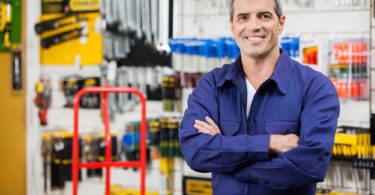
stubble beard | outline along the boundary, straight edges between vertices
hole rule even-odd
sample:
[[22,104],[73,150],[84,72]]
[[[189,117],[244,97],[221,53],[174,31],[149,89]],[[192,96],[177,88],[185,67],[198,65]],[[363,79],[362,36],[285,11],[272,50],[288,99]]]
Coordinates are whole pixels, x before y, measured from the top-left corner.
[[265,58],[268,57],[273,50],[277,45],[277,41],[272,43],[270,43],[272,44],[268,46],[270,47],[265,46],[261,46],[261,48],[249,48],[249,47],[245,49],[244,54],[251,58],[255,59],[259,59],[260,60]]

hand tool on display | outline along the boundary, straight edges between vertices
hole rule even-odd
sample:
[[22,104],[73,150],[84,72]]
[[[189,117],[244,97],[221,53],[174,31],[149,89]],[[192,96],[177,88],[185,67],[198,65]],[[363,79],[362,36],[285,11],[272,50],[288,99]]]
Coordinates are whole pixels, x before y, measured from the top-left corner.
[[63,27],[64,26],[70,25],[78,23],[85,19],[80,19],[78,14],[66,14],[64,16],[48,20],[35,24],[34,28],[36,33],[39,35],[46,31],[52,30]]
[[122,55],[121,53],[121,58],[119,59],[123,59],[127,58],[131,50],[130,44],[130,40],[129,36],[120,36],[121,38],[121,51],[119,51],[123,53]]
[[145,70],[145,77],[146,89],[147,99],[149,99],[151,94],[149,93],[153,93],[157,90],[158,86],[157,77],[157,73],[156,68],[148,67],[146,67]]
[[12,6],[10,2],[6,1],[4,2],[0,2],[0,31],[5,33],[4,35],[3,46],[9,48],[11,45],[10,35],[12,19]]
[[103,52],[105,57],[109,59],[114,59],[114,52],[113,45],[112,34],[109,32],[108,31],[104,31],[103,36]]
[[[84,155],[86,159],[86,162],[99,162],[99,154],[100,152],[99,145],[100,147],[99,138],[96,134],[89,134],[84,137]],[[87,170],[87,178],[98,177],[102,177],[102,169],[91,169]]]
[[105,16],[106,12],[106,8],[107,4],[106,6],[106,0],[100,0],[100,6],[99,11],[102,16]]
[[[108,65],[108,67],[106,77],[106,84],[110,84],[112,86],[116,86],[117,65],[117,62],[115,61],[111,61]],[[117,112],[116,103],[116,98],[115,94],[109,94],[108,97],[108,104],[110,119],[113,120],[115,116],[116,110]]]
[[51,87],[49,81],[45,81],[41,80],[36,84],[35,88],[36,92],[36,96],[34,100],[35,105],[39,108],[38,115],[40,120],[40,124],[44,126],[47,125],[47,111],[51,103]]
[[[72,194],[77,195],[78,185],[78,170],[84,168],[106,168],[106,195],[110,195],[110,167],[138,167],[141,169],[140,186],[140,194],[143,195],[145,194],[145,182],[146,160],[146,129],[147,125],[146,116],[146,100],[143,94],[139,90],[134,88],[120,87],[113,87],[109,85],[104,86],[106,87],[92,87],[83,89],[79,91],[75,98],[74,103],[74,122],[73,145],[73,152],[72,179],[73,187]],[[140,128],[140,161],[120,161],[112,162],[111,158],[112,150],[112,141],[110,133],[109,124],[108,107],[108,93],[133,93],[139,96],[139,98],[142,104],[142,108],[141,110],[142,114]],[[78,138],[79,104],[81,97],[86,93],[102,93],[102,98],[101,96],[103,118],[105,129],[105,138],[106,146],[105,161],[96,163],[79,163],[78,158],[79,154],[78,147]]]
[[135,0],[135,19],[136,33],[136,37],[139,39],[141,39],[143,35],[142,28],[142,13],[141,9],[142,11],[141,1],[139,0]]
[[[102,86],[109,84],[114,86],[118,85],[117,80],[118,78],[117,63],[116,61],[112,61],[108,63],[108,62],[103,63],[100,67],[101,75],[102,80],[103,78]],[[113,120],[116,112],[118,111],[117,107],[117,103],[115,95],[118,95],[116,94],[109,94],[109,102],[108,100],[109,107],[109,111],[110,119]]]
[[171,101],[172,101],[169,96],[168,93],[169,95],[169,78],[168,76],[164,76],[162,79],[162,97],[163,107],[163,111],[168,112],[172,112],[171,105],[172,104]]
[[103,49],[104,55],[107,59],[117,59],[118,54],[119,56],[118,51],[119,43],[117,43],[117,37],[119,37],[119,35],[114,34],[109,31],[105,31],[103,41],[104,45]]
[[[80,103],[82,108],[92,108],[90,109],[96,108],[100,108],[100,95],[98,94],[87,94],[83,96]],[[86,78],[79,80],[80,85],[78,85],[82,88],[97,86],[100,86],[100,78],[98,77],[86,77]]]
[[148,43],[152,43],[152,39],[151,24],[151,14],[150,1],[148,0],[140,0],[142,1],[143,9],[141,9],[142,13],[142,30],[145,36],[146,40]]
[[[66,181],[70,181],[72,178],[72,133],[64,131],[56,131],[51,134],[51,154],[50,179],[51,177],[50,184],[52,190],[57,189],[64,189]],[[77,150],[80,155],[76,157],[82,162],[82,141],[80,137],[77,141]],[[79,178],[76,179],[81,180],[81,171],[77,172]]]
[[117,27],[117,29],[119,29],[120,19],[120,12],[123,10],[120,10],[119,3],[119,1],[124,1],[122,0],[112,0],[112,9],[113,23],[116,23]]
[[160,4],[159,0],[151,0],[151,28],[153,40],[153,44],[156,45],[158,45],[159,41],[159,4]]
[[[135,161],[139,160],[140,140],[140,121],[131,121],[133,122],[129,122],[126,126],[126,133],[124,136],[124,149],[126,152],[126,159],[131,161]],[[146,146],[146,165],[147,163],[147,155],[148,151],[147,144]],[[132,168],[135,170],[137,170],[137,168]]]
[[1,15],[0,24],[0,31],[4,31],[8,28],[10,28],[10,24],[12,20],[11,16],[11,12],[12,8],[10,3],[8,2],[0,2],[0,17]]
[[161,190],[162,194],[173,194],[174,190],[174,156],[175,158],[174,153],[175,149],[173,145],[174,141],[173,138],[174,138],[173,133],[174,129],[173,128],[174,119],[172,118],[163,118],[160,122],[160,152],[161,158],[159,159],[160,161],[161,179]]
[[361,56],[361,74],[360,72],[361,77],[359,87],[360,91],[359,92],[359,96],[364,97],[365,97],[366,93],[365,92],[365,86],[368,81],[368,77],[367,68],[369,65],[368,66],[367,55],[367,43],[366,41],[362,41],[361,46],[360,45],[361,49],[360,50],[362,55]]
[[0,0],[0,51],[9,51],[18,47],[21,42],[21,0]]
[[[119,75],[117,80],[117,84],[121,87],[134,87],[138,88],[144,93],[141,85],[137,84],[139,83],[137,77],[138,76],[133,74],[138,74],[139,71],[138,68],[132,67],[127,67],[123,66],[118,69],[118,73]],[[134,108],[134,107],[140,102],[136,100],[139,99],[133,94],[118,94],[117,103],[116,101],[117,106],[117,110],[121,113],[126,112]]]
[[135,149],[135,133],[134,126],[132,122],[128,122],[130,123],[125,126],[125,134],[122,139],[123,149],[125,154],[125,159],[129,161],[137,160],[135,158],[136,147]]
[[[119,19],[119,31],[121,32],[125,32],[129,30],[129,27],[127,21],[128,23],[127,17],[127,13],[124,11],[120,11],[118,15]],[[123,10],[127,10],[127,4],[126,0],[118,0],[118,9]]]
[[12,87],[13,94],[22,93],[23,87],[23,69],[21,55],[21,50],[14,50],[11,52],[12,56],[12,65],[11,69]]
[[124,13],[126,14],[123,19],[127,21],[125,22],[124,20],[124,24],[126,24],[128,29],[126,30],[133,32],[136,30],[135,25],[135,4],[134,0],[125,0],[125,8],[126,12]]
[[[99,147],[99,152],[98,150],[99,155],[98,158],[99,162],[101,162],[105,161],[105,154],[106,144],[107,144],[105,140],[104,133],[105,132],[101,132],[98,137]],[[117,143],[117,137],[114,135],[116,134],[111,133],[111,144],[112,142],[111,151],[111,159],[112,161],[116,161],[118,160],[117,155],[117,148],[118,150]]]
[[119,27],[119,21],[120,23],[118,16],[120,11],[118,7],[118,0],[105,0],[105,12],[104,16],[106,25],[105,24],[105,29],[109,31],[117,32]]
[[[106,6],[102,9],[104,17],[106,21],[106,25],[103,42],[104,42],[104,55],[107,59],[124,60],[133,59],[131,52],[132,47],[139,42],[145,45],[144,47],[153,49],[156,46],[156,54],[165,57],[165,51],[169,52],[169,33],[171,27],[169,21],[169,15],[170,9],[168,1],[152,0],[115,0],[111,1],[107,0],[103,0],[103,5]],[[158,53],[158,51],[164,51]]]
[[[146,94],[146,83],[147,85],[146,80],[146,71],[144,67],[138,67],[136,70],[137,80],[138,88],[142,93]],[[137,100],[137,104],[139,102],[138,98]]]
[[159,158],[160,156],[160,147],[159,149],[160,143],[160,121],[158,120],[153,120],[149,122],[149,129],[151,136],[151,159],[154,160]]
[[21,7],[22,3],[20,2],[23,0],[0,0],[0,51],[9,51],[13,49],[18,48],[20,43],[21,43],[21,15],[22,11]]
[[114,50],[114,55],[115,59],[122,59],[126,58],[127,54],[125,51],[125,44],[124,37],[122,36],[117,35],[113,35],[112,38],[114,40],[113,44]]
[[[127,71],[125,67],[120,67],[117,72],[118,76],[116,77],[117,79],[117,83],[119,87],[128,87],[129,83],[128,78]],[[124,113],[125,110],[124,110],[126,103],[127,103],[129,94],[126,94],[120,93],[116,95],[118,96],[117,106],[117,111],[121,113]]]
[[47,193],[47,180],[50,176],[50,174],[48,174],[48,169],[50,166],[51,162],[52,150],[51,135],[47,134],[44,134],[42,138],[41,151],[42,156],[43,160],[43,169],[44,187],[44,192]]
[[110,0],[102,0],[104,5],[105,12],[104,17],[105,15],[105,20],[107,24],[112,24],[114,21],[113,17],[112,2],[114,1]]
[[80,86],[78,81],[82,78],[78,76],[68,76],[63,79],[63,90],[66,101],[66,105],[65,103],[64,107],[73,107],[73,102],[75,94],[80,90]]
[[48,48],[51,46],[64,42],[78,38],[82,36],[87,36],[82,33],[83,28],[76,28],[71,30],[70,30],[60,33],[44,38],[41,40],[41,44],[42,48]]
[[[136,68],[132,66],[131,67],[127,67],[128,83],[128,87],[132,87],[137,88],[138,84],[137,86],[136,80],[137,82]],[[124,111],[126,112],[134,108],[136,105],[137,104],[136,99],[139,99],[134,95],[136,94],[129,94],[129,98],[124,107]]]
[[[104,15],[106,19],[106,32],[104,32],[104,54],[107,58],[111,59],[115,59],[117,60],[126,58],[128,53],[130,52],[130,45],[128,37],[128,34],[132,32],[129,25],[130,21],[128,17],[132,15],[128,11],[133,11],[128,7],[132,6],[129,1],[119,0],[114,0],[110,2],[105,1],[106,9]],[[113,11],[110,13],[106,13],[111,10]],[[126,9],[127,11],[122,11]]]
[[160,20],[159,25],[159,38],[160,44],[158,48],[158,50],[167,51],[169,50],[169,25],[171,21],[169,21],[169,5],[170,7],[169,1],[158,1],[160,2],[159,15],[160,13],[159,20]]
[[127,56],[131,51],[131,47],[130,38],[127,36],[125,36],[124,39],[124,46],[126,54]]

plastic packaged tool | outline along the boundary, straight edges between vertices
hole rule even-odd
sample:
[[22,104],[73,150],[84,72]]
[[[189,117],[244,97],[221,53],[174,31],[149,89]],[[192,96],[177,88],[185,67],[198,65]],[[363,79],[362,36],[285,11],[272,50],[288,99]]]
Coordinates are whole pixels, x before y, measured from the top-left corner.
[[368,55],[367,50],[367,41],[362,39],[349,39],[345,40],[332,41],[331,45],[332,55],[330,61],[329,76],[335,87],[338,93],[339,98],[347,98],[360,100],[361,99],[367,99],[369,95],[368,94],[368,70],[369,66],[367,62]]

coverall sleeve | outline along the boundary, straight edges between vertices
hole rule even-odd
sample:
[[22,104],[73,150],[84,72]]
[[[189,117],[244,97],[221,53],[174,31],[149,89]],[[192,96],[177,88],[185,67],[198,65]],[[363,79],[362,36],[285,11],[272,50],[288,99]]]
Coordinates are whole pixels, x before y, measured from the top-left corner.
[[303,109],[300,116],[301,124],[299,143],[297,147],[284,153],[280,153],[274,157],[270,157],[269,161],[251,163],[235,171],[235,178],[244,182],[258,183],[274,189],[282,190],[301,186],[312,183],[323,181],[328,168],[329,163],[334,142],[334,138],[340,109],[337,93],[331,82],[325,77],[316,81],[312,81],[310,86],[305,94]]
[[204,75],[200,80],[198,85],[191,94],[188,99],[188,107],[185,112],[179,130],[179,139],[182,152],[187,164],[194,170],[201,172],[209,172],[214,171],[227,172],[231,172],[240,166],[243,166],[251,161],[264,160],[268,160],[269,135],[263,135],[251,136],[247,135],[229,136],[223,136],[222,134],[210,135],[197,132],[199,131],[193,127],[195,120],[205,121],[205,117],[208,116],[212,118],[215,122],[218,122],[218,109],[217,94],[218,94],[213,75],[210,71]]

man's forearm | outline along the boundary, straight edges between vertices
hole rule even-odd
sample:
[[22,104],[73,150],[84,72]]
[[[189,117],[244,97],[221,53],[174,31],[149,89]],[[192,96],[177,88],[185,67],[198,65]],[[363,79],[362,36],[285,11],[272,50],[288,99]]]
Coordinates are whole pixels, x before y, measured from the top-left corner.
[[190,167],[198,171],[207,172],[213,171],[222,172],[231,172],[238,168],[255,161],[263,161],[268,159],[269,135],[260,135],[252,136],[248,135],[230,136],[224,136],[220,134],[213,135],[195,132],[184,131],[179,135],[180,137],[181,148],[187,162]]
[[293,134],[281,135],[274,134],[269,136],[271,137],[270,138],[269,149],[271,153],[281,153],[286,152],[298,146],[299,137],[297,135]]

